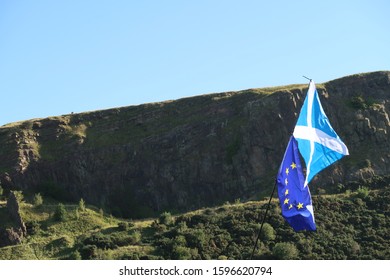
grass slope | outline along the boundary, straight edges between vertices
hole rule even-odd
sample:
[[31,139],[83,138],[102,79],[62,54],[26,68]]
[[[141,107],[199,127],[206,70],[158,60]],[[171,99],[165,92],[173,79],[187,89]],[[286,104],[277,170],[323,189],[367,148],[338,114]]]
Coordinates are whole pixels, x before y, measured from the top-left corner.
[[[22,214],[28,228],[29,236],[19,245],[0,248],[0,259],[177,259],[249,259],[253,247],[253,243],[259,228],[258,220],[265,212],[266,201],[228,204],[219,207],[203,209],[175,216],[165,212],[157,219],[133,221],[117,219],[94,208],[81,209],[79,205],[65,205],[65,214],[60,220],[57,215],[58,205],[51,201],[38,207],[26,202],[22,202]],[[355,192],[348,191],[343,194],[314,196],[315,214],[318,228],[316,232],[294,232],[281,217],[278,201],[274,199],[255,254],[255,259],[390,259],[390,242],[387,238],[390,234],[390,186],[377,190],[359,189]],[[0,210],[0,217],[5,217],[3,201]]]

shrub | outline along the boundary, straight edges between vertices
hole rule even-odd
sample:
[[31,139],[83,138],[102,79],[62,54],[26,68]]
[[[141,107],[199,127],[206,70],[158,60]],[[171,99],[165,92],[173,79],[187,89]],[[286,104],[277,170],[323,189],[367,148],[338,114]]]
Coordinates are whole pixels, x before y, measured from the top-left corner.
[[92,260],[97,258],[98,254],[98,250],[96,245],[86,245],[81,248],[80,254],[83,260]]
[[80,212],[84,212],[86,210],[85,201],[81,198],[79,202],[79,208]]
[[80,219],[80,216],[79,209],[76,208],[75,211],[75,219],[78,220]]
[[0,186],[0,196],[2,196],[4,191],[1,185]]
[[118,247],[112,237],[108,235],[103,235],[101,232],[94,234],[86,238],[83,243],[86,245],[93,245],[101,249],[115,249]]
[[38,193],[34,195],[33,202],[34,206],[41,206],[43,203],[43,198],[40,193]]
[[367,109],[371,107],[375,104],[375,100],[371,98],[366,98],[366,99],[362,96],[355,96],[351,98],[349,103],[350,107],[354,108],[355,109]]
[[27,232],[28,235],[33,235],[37,234],[40,230],[40,224],[39,222],[34,220],[35,221],[30,221],[25,223]]
[[134,231],[130,236],[132,244],[135,245],[140,243],[141,242],[142,234],[138,231]]
[[59,203],[56,208],[54,215],[54,219],[57,221],[65,221],[66,219],[66,215],[67,213],[65,207],[62,203]]
[[351,107],[357,109],[366,109],[368,107],[366,103],[366,102],[362,96],[355,96],[351,98],[350,103]]
[[14,191],[15,196],[17,200],[19,203],[23,201],[24,197],[23,193],[21,192],[23,191]]
[[132,220],[128,222],[129,229],[130,228],[131,228],[135,226],[135,224]]
[[172,257],[173,259],[178,260],[187,260],[191,259],[192,254],[192,250],[190,248],[183,246],[176,246],[173,248]]
[[207,235],[204,230],[198,229],[193,229],[187,233],[186,234],[186,239],[188,246],[193,248],[197,248],[200,250],[204,249],[205,246],[207,246],[208,240]]
[[128,231],[129,229],[129,224],[126,222],[119,222],[118,225],[118,229],[121,231]]
[[77,250],[73,252],[72,252],[69,257],[70,260],[82,260],[82,257],[79,251]]
[[187,244],[185,236],[181,235],[178,235],[178,237],[177,235],[173,241],[174,247],[175,245],[180,246],[187,246]]
[[275,237],[276,237],[274,228],[268,223],[264,223],[261,234],[261,240],[266,241],[270,241],[275,239]]
[[289,260],[296,259],[298,256],[298,251],[295,245],[291,243],[281,242],[282,243],[277,243],[274,247],[272,251],[273,255],[278,259],[283,260]]
[[357,191],[357,197],[362,199],[366,198],[369,194],[369,189],[366,187],[359,186],[358,190]]
[[173,218],[171,214],[172,213],[166,212],[162,213],[159,217],[159,223],[162,224],[167,225],[171,225],[173,222]]
[[338,183],[336,188],[337,188],[338,193],[343,193],[346,189],[345,185],[341,183]]
[[118,229],[122,231],[128,231],[130,228],[134,227],[134,223],[132,222],[119,222],[118,225]]

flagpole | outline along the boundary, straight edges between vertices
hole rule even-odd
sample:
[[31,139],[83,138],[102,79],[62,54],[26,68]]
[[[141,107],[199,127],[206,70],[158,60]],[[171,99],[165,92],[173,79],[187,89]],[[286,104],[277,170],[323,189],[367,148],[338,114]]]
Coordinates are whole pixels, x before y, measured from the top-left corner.
[[[276,179],[275,182],[275,183],[271,194],[268,202],[265,214],[264,214],[262,222],[258,233],[257,236],[252,252],[250,259],[252,260],[253,258],[254,253],[256,249],[262,230],[267,214],[269,210],[272,198],[273,198],[277,183]],[[260,214],[259,215],[260,217]]]

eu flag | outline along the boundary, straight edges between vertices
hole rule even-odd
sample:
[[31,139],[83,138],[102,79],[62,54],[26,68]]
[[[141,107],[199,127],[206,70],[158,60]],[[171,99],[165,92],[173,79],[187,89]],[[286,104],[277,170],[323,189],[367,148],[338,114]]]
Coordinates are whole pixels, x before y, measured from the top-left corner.
[[291,136],[282,161],[277,177],[278,194],[282,211],[282,214],[285,219],[292,227],[295,231],[306,230],[316,230],[311,197],[308,186],[304,184],[305,182],[300,161],[297,142],[293,136]]

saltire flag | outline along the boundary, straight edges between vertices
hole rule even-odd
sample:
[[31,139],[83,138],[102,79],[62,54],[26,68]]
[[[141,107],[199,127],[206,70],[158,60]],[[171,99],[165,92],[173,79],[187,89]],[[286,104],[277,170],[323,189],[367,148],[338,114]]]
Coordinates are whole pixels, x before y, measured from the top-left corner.
[[310,192],[308,187],[304,185],[304,178],[298,150],[297,142],[293,136],[291,136],[282,161],[277,177],[278,194],[281,208],[282,210],[282,215],[295,231],[306,230],[316,230],[312,202]]
[[296,124],[293,134],[298,143],[299,151],[305,161],[306,167],[306,176],[304,185],[307,186],[313,177],[319,172],[344,156],[349,154],[348,149],[333,129],[321,105],[315,83],[311,80],[309,85],[309,89]]
[[[308,184],[316,174],[328,166],[340,159],[344,156],[349,154],[348,149],[333,129],[321,105],[315,84],[311,79],[307,95],[305,99],[292,136],[286,149],[284,157],[277,176],[278,194],[283,216],[295,231],[304,230],[316,230],[312,202]],[[306,176],[303,175],[299,154],[301,154],[306,164]]]

